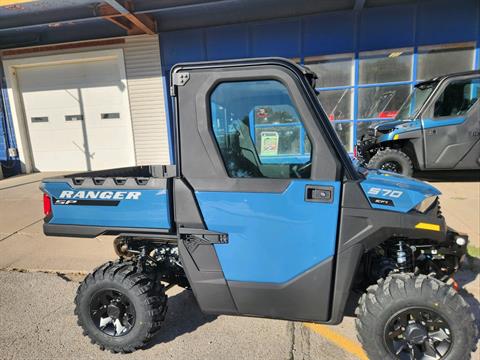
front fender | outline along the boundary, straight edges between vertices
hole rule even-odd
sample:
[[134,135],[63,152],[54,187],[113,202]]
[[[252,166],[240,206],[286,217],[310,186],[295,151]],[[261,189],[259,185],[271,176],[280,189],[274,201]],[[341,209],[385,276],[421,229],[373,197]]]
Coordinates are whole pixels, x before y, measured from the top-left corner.
[[420,138],[422,135],[422,123],[418,120],[408,121],[397,126],[390,132],[386,134],[379,135],[377,142],[381,143],[393,141],[399,141],[403,140]]

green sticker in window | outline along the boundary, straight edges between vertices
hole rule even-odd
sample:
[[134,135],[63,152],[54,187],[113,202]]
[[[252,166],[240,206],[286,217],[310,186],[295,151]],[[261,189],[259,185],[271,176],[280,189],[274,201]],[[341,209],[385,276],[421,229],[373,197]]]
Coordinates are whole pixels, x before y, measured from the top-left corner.
[[278,154],[279,135],[278,132],[275,132],[270,131],[266,132],[261,132],[261,144],[260,155],[263,156],[274,156]]

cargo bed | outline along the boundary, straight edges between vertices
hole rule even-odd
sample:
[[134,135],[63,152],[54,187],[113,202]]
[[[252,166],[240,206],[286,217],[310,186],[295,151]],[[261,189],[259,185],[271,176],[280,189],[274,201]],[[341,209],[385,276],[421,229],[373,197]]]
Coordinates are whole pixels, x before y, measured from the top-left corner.
[[103,234],[110,234],[115,235],[124,233],[155,234],[161,234],[170,233],[172,229],[171,193],[172,179],[175,175],[175,167],[168,165],[157,165],[153,166],[139,166],[80,173],[45,179],[40,187],[44,193],[45,221],[44,230],[47,235],[68,236],[93,237]]

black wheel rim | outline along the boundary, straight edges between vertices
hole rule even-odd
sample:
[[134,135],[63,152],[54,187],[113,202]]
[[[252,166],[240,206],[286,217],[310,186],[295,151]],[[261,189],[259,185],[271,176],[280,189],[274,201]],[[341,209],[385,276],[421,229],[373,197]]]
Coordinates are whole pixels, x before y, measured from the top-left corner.
[[116,290],[112,289],[106,289],[96,292],[92,297],[90,307],[90,315],[93,322],[98,329],[105,334],[114,337],[123,336],[129,333],[135,324],[135,310],[133,305],[127,296]]
[[453,341],[451,331],[447,322],[437,313],[429,309],[419,308],[411,308],[402,311],[394,315],[387,323],[385,330],[385,341],[389,352],[397,359],[404,360],[423,359],[421,360],[443,359],[449,352]]
[[383,170],[398,173],[402,173],[402,168],[401,166],[398,162],[394,161],[387,161],[380,166],[380,169]]

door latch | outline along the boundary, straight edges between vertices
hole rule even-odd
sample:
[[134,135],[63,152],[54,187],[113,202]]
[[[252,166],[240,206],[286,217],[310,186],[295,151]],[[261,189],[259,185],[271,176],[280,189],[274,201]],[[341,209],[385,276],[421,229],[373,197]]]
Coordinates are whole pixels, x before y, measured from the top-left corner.
[[329,186],[306,185],[305,190],[305,201],[312,202],[316,202],[329,203],[333,202],[334,187],[330,186]]

